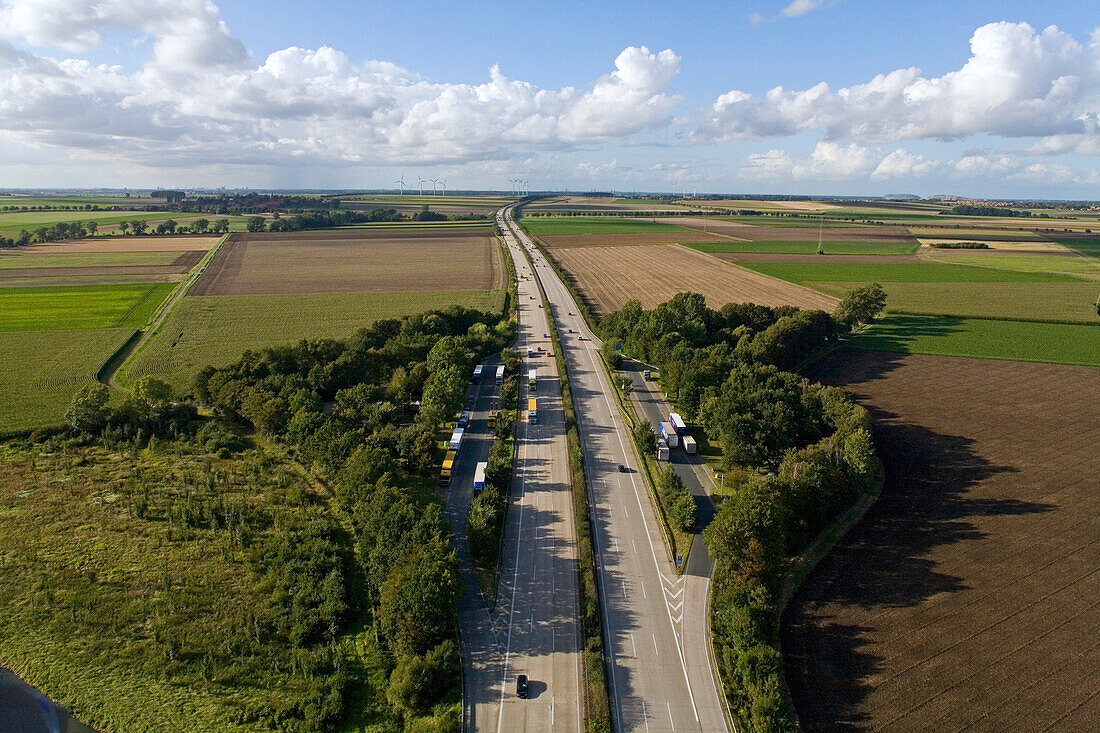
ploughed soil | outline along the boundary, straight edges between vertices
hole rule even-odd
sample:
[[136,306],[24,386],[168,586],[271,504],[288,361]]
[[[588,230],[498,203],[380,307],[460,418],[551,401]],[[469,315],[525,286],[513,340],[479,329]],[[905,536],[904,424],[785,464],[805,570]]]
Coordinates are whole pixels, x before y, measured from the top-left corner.
[[953,731],[1094,730],[1100,715],[1100,449],[1100,368],[841,350],[810,366],[807,377],[851,389],[872,412],[886,479],[881,498],[810,575],[785,611],[781,630],[787,676],[797,709],[807,730]]
[[213,295],[440,290],[484,290],[505,287],[506,278],[496,240],[486,231],[367,231],[359,230],[337,231],[323,230],[314,232],[273,233],[232,235],[189,291],[188,296]]
[[[819,227],[787,227],[745,224],[738,222],[709,219],[705,223],[700,219],[685,217],[673,219],[671,218],[658,220],[700,230],[706,228],[707,232],[726,235],[724,238],[742,239],[748,241],[819,241]],[[904,227],[863,225],[865,226],[828,226],[821,232],[825,241],[863,242],[902,242],[917,245],[917,239]]]
[[729,302],[751,302],[768,306],[793,305],[803,308],[831,311],[838,301],[833,297],[742,268],[722,263],[709,256],[679,245],[580,247],[550,250],[552,256],[567,273],[591,311],[598,317],[617,309],[631,299],[637,299],[647,308],[651,308],[680,292],[697,292],[704,295],[709,306],[716,309]]
[[26,284],[27,279],[50,278],[48,285],[61,284],[61,278],[81,278],[81,284],[95,284],[95,278],[102,277],[107,282],[111,282],[117,276],[137,278],[149,276],[186,274],[206,255],[206,251],[189,251],[183,253],[169,264],[160,265],[112,266],[82,267],[18,268],[0,270],[0,287],[15,284]]

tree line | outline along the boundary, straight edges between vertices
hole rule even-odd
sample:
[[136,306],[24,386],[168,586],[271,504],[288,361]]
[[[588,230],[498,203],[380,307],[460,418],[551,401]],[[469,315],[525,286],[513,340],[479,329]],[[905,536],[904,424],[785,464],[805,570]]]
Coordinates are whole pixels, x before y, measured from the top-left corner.
[[[457,643],[457,603],[462,594],[457,561],[440,504],[431,491],[442,455],[440,432],[462,406],[473,365],[513,340],[513,323],[492,314],[456,307],[447,310],[379,321],[345,341],[306,340],[294,345],[246,352],[237,363],[221,368],[207,367],[197,375],[192,396],[172,395],[165,384],[149,376],[137,381],[123,405],[112,408],[106,386],[93,384],[80,391],[67,415],[72,431],[104,440],[188,440],[213,454],[227,456],[240,452],[248,442],[242,426],[281,446],[332,490],[333,519],[285,526],[251,547],[248,561],[280,610],[273,633],[311,660],[312,693],[282,714],[278,728],[299,720],[308,731],[326,729],[345,715],[350,680],[367,673],[349,668],[334,643],[353,624],[366,624],[386,674],[370,704],[398,727],[422,719],[444,727],[457,723],[460,665]],[[220,510],[204,504],[187,513],[196,522],[209,522]],[[494,486],[507,486],[502,455],[492,456]],[[212,418],[198,418],[199,404],[213,410]]]

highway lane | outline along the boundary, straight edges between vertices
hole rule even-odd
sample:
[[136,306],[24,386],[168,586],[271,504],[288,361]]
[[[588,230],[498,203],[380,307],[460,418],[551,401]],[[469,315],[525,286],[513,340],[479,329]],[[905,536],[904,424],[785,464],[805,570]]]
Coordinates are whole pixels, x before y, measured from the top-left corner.
[[[526,405],[528,396],[537,398],[537,422],[530,421],[525,409],[518,414],[515,470],[502,547],[502,560],[495,605],[464,605],[461,622],[465,675],[466,729],[484,731],[580,731],[584,720],[581,705],[581,646],[577,576],[577,552],[563,409],[555,361],[547,356],[551,348],[547,316],[529,264],[514,239],[505,238],[518,275],[518,332],[516,346],[522,357],[520,380],[521,405]],[[527,700],[516,698],[516,676],[528,675],[530,692]],[[536,389],[528,389],[527,370],[537,369]],[[525,354],[529,345],[536,353],[530,358]]]
[[536,270],[557,323],[573,391],[595,516],[594,527],[605,631],[608,644],[612,706],[617,728],[624,731],[727,731],[726,718],[709,661],[706,628],[706,594],[686,576],[677,575],[665,549],[657,519],[624,421],[596,352],[600,343],[588,330],[570,293],[528,238],[516,226],[518,236],[536,260]]

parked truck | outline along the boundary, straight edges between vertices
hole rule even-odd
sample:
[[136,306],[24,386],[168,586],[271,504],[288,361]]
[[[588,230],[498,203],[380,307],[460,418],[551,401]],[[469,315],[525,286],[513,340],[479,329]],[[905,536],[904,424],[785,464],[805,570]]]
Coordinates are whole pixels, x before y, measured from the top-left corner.
[[479,384],[483,373],[483,365],[479,364],[480,365],[475,366],[471,380],[473,384]]
[[673,448],[677,447],[679,443],[679,436],[669,421],[664,421],[660,423],[659,430],[660,436],[666,443],[668,447]]
[[487,466],[487,462],[480,462],[476,464],[473,487],[475,497],[485,486],[485,474]]
[[669,461],[669,445],[663,440],[658,440],[656,456],[658,461]]
[[464,428],[456,428],[453,432],[449,440],[448,449],[457,453],[460,449],[464,433]]
[[504,365],[498,365],[496,372],[496,385],[501,386],[503,383],[505,369]]
[[684,436],[683,441],[683,446],[685,453],[690,454],[696,454],[697,450],[696,442],[693,437],[689,436]]
[[669,416],[669,421],[677,434],[678,435],[683,436],[687,434],[687,427],[686,423],[678,413],[672,412]]
[[448,450],[443,461],[440,474],[440,483],[443,485],[449,485],[453,472],[453,467],[456,456],[456,452],[452,450]]

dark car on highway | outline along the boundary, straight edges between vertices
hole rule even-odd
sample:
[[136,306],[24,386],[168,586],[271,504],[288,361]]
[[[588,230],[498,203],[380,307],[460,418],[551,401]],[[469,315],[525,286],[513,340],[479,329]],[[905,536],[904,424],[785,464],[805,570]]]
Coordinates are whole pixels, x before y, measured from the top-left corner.
[[516,689],[517,698],[523,699],[528,699],[529,690],[528,679],[526,675],[521,674],[517,676]]

